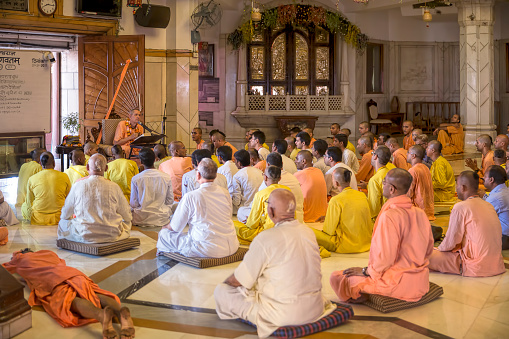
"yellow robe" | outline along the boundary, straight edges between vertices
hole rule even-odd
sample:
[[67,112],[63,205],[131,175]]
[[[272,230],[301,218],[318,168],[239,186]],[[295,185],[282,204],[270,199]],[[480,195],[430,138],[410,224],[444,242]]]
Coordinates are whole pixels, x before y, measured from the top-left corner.
[[350,150],[355,154],[356,152],[356,150],[353,144],[349,141],[348,142],[348,143],[346,147],[346,148]]
[[88,162],[91,157],[90,155],[85,154],[85,167],[88,163]]
[[370,208],[365,194],[348,187],[330,200],[327,211],[324,224],[323,231],[313,230],[316,236],[318,244],[329,251],[334,251],[338,253],[356,253],[368,251],[370,248],[373,225],[370,215]]
[[222,166],[222,164],[220,164],[218,159],[216,155],[214,153],[211,157],[211,159],[215,162],[218,167],[218,168]]
[[380,168],[378,170],[370,180],[369,180],[367,188],[368,192],[368,200],[371,212],[371,216],[373,220],[377,217],[383,205],[387,199],[383,195],[383,191],[382,182],[385,177],[390,170],[395,167],[393,164],[389,163],[387,165]]
[[35,161],[30,161],[30,162],[23,164],[20,169],[18,176],[18,181],[16,207],[21,206],[25,201],[27,189],[27,184],[30,177],[38,172],[42,171],[42,166]]
[[80,165],[73,165],[75,166],[70,166],[66,171],[65,169],[64,173],[67,174],[72,185],[79,179],[88,176],[89,174],[86,168],[86,166]]
[[[265,143],[261,146],[268,150],[270,151],[270,150],[267,144]],[[244,148],[245,150],[249,150],[249,143],[246,143]]]
[[238,238],[242,242],[240,243],[252,242],[255,237],[261,232],[267,229],[274,227],[274,224],[268,215],[268,209],[267,201],[272,191],[279,188],[290,190],[287,186],[277,184],[273,184],[268,187],[256,193],[253,200],[249,216],[245,224],[238,221],[234,222]]
[[430,170],[432,178],[434,191],[434,202],[453,202],[456,200],[455,195],[455,178],[453,170],[451,166],[447,160],[442,156],[440,156],[434,161]]
[[296,148],[291,152],[290,156],[290,160],[291,158],[294,162],[295,160],[297,155],[300,151],[300,149]]
[[159,165],[165,161],[166,161],[172,158],[171,156],[167,156],[162,159],[154,162],[154,168],[157,169],[159,168]]
[[69,193],[71,188],[71,184],[68,177],[65,173],[51,169],[46,169],[30,177],[27,184],[27,193],[25,202],[22,206],[22,210],[23,218],[30,221],[34,225],[55,225],[59,223],[62,208]]
[[134,161],[122,158],[120,158],[108,163],[108,169],[104,176],[105,178],[114,182],[118,184],[122,190],[128,202],[130,201],[131,185],[131,180],[135,175],[139,173],[137,165]]

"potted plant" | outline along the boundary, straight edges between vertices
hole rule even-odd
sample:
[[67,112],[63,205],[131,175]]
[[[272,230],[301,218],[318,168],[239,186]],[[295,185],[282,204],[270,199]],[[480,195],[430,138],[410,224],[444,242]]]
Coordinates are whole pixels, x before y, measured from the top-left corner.
[[81,146],[79,138],[78,133],[80,126],[79,112],[71,112],[66,116],[62,118],[63,127],[71,133],[71,135],[64,135],[62,145],[65,146]]

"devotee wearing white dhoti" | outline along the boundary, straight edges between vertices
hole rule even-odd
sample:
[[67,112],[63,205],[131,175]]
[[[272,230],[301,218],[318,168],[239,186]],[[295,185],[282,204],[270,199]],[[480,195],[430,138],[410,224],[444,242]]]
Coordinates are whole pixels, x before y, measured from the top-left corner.
[[[213,182],[217,173],[217,166],[213,160],[204,157],[199,164],[197,170],[197,180],[200,184],[200,188],[183,196],[169,224],[163,227],[159,234],[157,245],[158,252],[176,252],[189,257],[209,257],[220,258],[234,254],[238,250],[239,244],[232,219],[232,205],[230,196],[227,190],[219,186]],[[183,232],[185,226],[189,224],[189,232]]]
[[131,181],[131,190],[130,203],[133,219],[132,224],[139,226],[163,226],[169,223],[172,212],[172,205],[174,204],[171,177],[167,174],[154,168],[155,158],[155,154],[153,150],[149,148],[143,148],[139,153],[139,158],[145,169],[140,173],[134,176]]
[[57,231],[58,239],[65,239],[77,242],[88,243],[99,243],[112,242],[128,238],[130,234],[132,217],[129,205],[119,185],[104,178],[104,173],[107,169],[106,158],[100,154],[94,154],[87,162],[88,178],[77,182],[73,185],[62,209]]
[[294,160],[293,160],[285,155],[286,152],[288,148],[288,143],[286,140],[282,139],[276,139],[272,145],[272,152],[276,152],[281,155],[283,167],[282,166],[283,171],[287,172],[293,175],[297,172],[297,168],[295,164]]
[[233,183],[233,177],[239,170],[235,164],[232,160],[232,149],[228,146],[222,146],[217,149],[217,155],[219,163],[223,165],[218,168],[218,174],[221,174],[225,176],[227,181],[229,193],[232,195],[234,186]]
[[236,166],[240,169],[233,177],[234,189],[232,196],[233,206],[238,208],[237,213],[237,217],[239,221],[245,223],[251,211],[251,204],[254,198],[254,197],[263,181],[263,172],[256,168],[250,166],[250,156],[248,151],[240,150],[234,154]]
[[6,226],[14,225],[19,223],[19,221],[16,217],[14,212],[12,209],[4,199],[4,197],[1,191],[0,192],[0,220],[4,221]]
[[339,189],[333,185],[333,178],[334,172],[338,167],[344,168],[352,172],[350,183],[350,187],[355,190],[358,190],[356,177],[353,170],[348,166],[342,162],[342,151],[337,147],[329,147],[326,152],[325,157],[324,155],[325,162],[330,168],[325,175],[325,179],[327,187],[327,192],[328,196],[335,196],[339,194]]
[[[182,178],[182,196],[199,188],[201,184],[197,181],[196,176],[197,168],[202,159],[207,158],[211,159],[212,154],[209,149],[202,148],[204,149],[198,149],[193,152],[191,156],[192,162],[194,169],[184,174]],[[217,172],[216,180],[215,178],[214,183],[223,188],[228,189],[227,178],[223,175]],[[175,210],[177,206],[173,206],[173,210]]]
[[315,236],[310,228],[294,219],[295,209],[295,200],[292,193],[285,189],[275,189],[268,199],[269,215],[275,226],[260,233],[253,241],[243,260],[230,277],[216,287],[214,294],[217,314],[222,319],[236,319],[241,318],[249,321],[257,326],[258,337],[268,337],[278,328],[282,326],[306,324],[317,320],[333,311],[336,307],[322,296],[321,269],[321,260]]

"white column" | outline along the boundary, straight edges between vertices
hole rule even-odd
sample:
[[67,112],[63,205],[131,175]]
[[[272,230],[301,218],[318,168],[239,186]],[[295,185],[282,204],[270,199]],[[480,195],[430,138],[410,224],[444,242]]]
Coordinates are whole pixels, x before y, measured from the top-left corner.
[[343,96],[343,110],[350,112],[353,110],[350,108],[350,98],[349,85],[350,87],[348,68],[348,47],[347,43],[342,39],[341,54],[341,75],[340,79],[341,93]]
[[237,67],[238,71],[237,76],[236,87],[237,107],[236,112],[245,112],[245,108],[246,104],[245,101],[245,97],[247,90],[247,52],[246,47],[247,46],[243,45],[239,48],[238,52],[238,62]]
[[496,134],[494,122],[494,38],[493,34],[494,12],[494,0],[462,0],[457,2],[458,12],[458,20],[460,27],[460,110],[463,123],[465,127],[465,150],[475,150],[475,140],[481,134],[490,134],[493,138]]

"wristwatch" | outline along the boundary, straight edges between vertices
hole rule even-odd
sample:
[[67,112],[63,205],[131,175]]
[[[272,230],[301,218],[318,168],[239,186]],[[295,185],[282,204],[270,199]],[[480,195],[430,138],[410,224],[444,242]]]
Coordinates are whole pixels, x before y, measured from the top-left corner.
[[364,267],[362,270],[363,275],[367,277],[369,277],[369,273],[368,275],[367,272],[368,267]]

